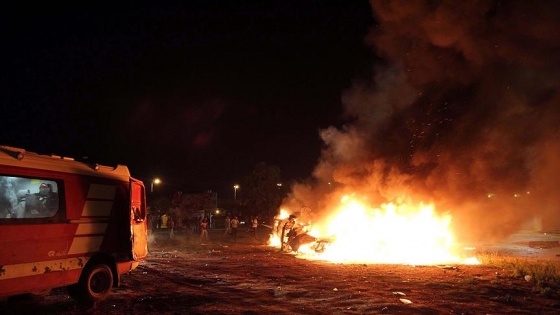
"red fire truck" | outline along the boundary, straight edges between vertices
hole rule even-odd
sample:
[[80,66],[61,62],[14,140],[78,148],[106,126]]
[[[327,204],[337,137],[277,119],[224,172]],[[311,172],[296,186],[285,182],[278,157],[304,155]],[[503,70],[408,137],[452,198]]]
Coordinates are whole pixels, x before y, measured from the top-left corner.
[[145,197],[145,188],[142,182],[131,177],[128,168],[122,165],[114,167],[79,162],[74,159],[52,155],[42,155],[7,146],[0,146],[0,297],[47,291],[59,287],[68,287],[70,296],[81,302],[94,302],[105,298],[114,286],[119,286],[121,275],[134,269],[148,254]]

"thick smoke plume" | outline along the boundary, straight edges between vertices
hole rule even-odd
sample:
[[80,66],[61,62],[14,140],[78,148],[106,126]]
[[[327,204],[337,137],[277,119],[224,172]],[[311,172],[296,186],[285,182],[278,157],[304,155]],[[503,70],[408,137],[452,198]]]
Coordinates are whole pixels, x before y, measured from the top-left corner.
[[495,238],[505,236],[534,221],[543,223],[536,229],[560,229],[560,64],[560,1],[401,1],[372,1],[372,10],[379,25],[373,26],[366,41],[378,57],[384,60],[376,65],[375,76],[370,82],[359,82],[343,94],[345,113],[351,124],[339,129],[332,127],[320,132],[326,146],[310,182],[295,185],[290,199],[285,202],[288,206],[306,205],[319,214],[331,200],[344,193],[353,192],[368,196],[371,201],[379,203],[407,198],[413,201],[433,202],[438,210],[452,213],[454,228],[462,238]]

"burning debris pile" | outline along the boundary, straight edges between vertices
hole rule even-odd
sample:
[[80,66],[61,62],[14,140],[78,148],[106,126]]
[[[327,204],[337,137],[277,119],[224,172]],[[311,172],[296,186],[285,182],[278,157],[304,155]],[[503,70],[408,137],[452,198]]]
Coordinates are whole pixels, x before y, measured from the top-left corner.
[[[535,221],[534,229],[560,230],[559,216],[560,198],[556,191],[560,185],[560,92],[560,3],[553,1],[534,2],[518,1],[456,2],[438,1],[371,1],[377,23],[366,40],[380,59],[375,70],[374,80],[363,80],[344,93],[343,100],[348,125],[321,130],[325,146],[319,163],[309,181],[296,184],[282,207],[297,210],[304,206],[313,210],[300,219],[318,231],[305,232],[317,236],[333,236],[338,240],[348,237],[349,243],[343,242],[338,249],[346,251],[338,257],[350,257],[348,251],[361,240],[367,241],[354,250],[361,252],[357,260],[371,254],[375,261],[408,263],[416,250],[427,256],[453,260],[452,247],[458,243],[500,239]],[[386,251],[392,247],[401,248],[402,257]],[[426,253],[433,241],[438,245],[434,253]],[[352,210],[340,211],[339,204],[346,204]],[[332,226],[339,228],[334,236]],[[353,201],[343,201],[349,195]],[[425,240],[433,234],[435,240]]]
[[296,216],[292,215],[286,218],[287,210],[282,210],[278,217],[269,242],[270,246],[278,246],[282,251],[297,252],[303,258],[323,260],[342,263],[400,263],[418,265],[427,265],[455,263],[469,264],[478,263],[475,258],[464,256],[468,253],[453,242],[453,235],[449,228],[451,217],[447,214],[438,216],[434,211],[433,205],[420,205],[413,207],[406,204],[383,203],[378,209],[368,208],[367,204],[349,196],[344,196],[337,209],[332,212],[331,216],[315,223],[305,222],[296,222]]

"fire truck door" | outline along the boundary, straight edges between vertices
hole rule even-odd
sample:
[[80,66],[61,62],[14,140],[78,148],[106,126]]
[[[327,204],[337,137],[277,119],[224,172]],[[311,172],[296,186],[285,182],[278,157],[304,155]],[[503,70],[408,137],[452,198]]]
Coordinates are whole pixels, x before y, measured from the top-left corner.
[[146,217],[145,194],[145,189],[141,182],[131,180],[131,187],[130,191],[131,195],[131,205],[130,203],[131,211],[131,226],[132,256],[134,260],[138,260],[144,258],[148,255],[147,242],[147,226]]

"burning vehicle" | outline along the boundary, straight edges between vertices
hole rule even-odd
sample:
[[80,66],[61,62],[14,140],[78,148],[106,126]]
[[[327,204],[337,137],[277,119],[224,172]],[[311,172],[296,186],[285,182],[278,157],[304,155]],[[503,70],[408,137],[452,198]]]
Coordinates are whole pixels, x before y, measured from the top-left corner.
[[301,245],[317,243],[318,239],[316,237],[309,235],[309,225],[306,225],[297,221],[297,217],[294,215],[290,215],[285,219],[276,218],[273,231],[273,235],[271,235],[271,239],[278,239],[280,248],[280,251],[287,252],[297,252]]
[[365,202],[361,202],[354,196],[344,196],[338,208],[313,224],[308,222],[299,222],[295,215],[287,215],[288,211],[282,210],[275,220],[275,226],[268,245],[279,247],[281,252],[295,252],[301,258],[320,260],[342,263],[384,263],[433,265],[453,263],[464,264],[477,264],[478,260],[457,243],[450,228],[451,216],[447,214],[436,214],[433,205],[423,205],[413,206],[404,203],[400,204],[388,203],[376,208],[367,206]]

